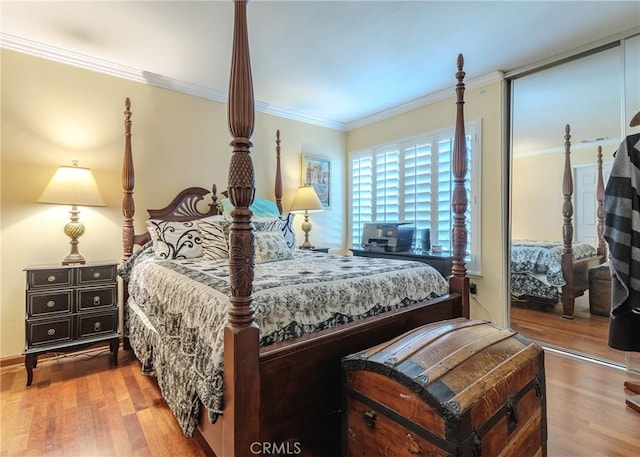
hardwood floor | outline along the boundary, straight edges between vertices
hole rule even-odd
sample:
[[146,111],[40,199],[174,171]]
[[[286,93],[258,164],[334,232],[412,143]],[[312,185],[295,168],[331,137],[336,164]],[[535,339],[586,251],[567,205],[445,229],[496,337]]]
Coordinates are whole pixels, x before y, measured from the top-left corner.
[[565,319],[561,317],[562,311],[561,305],[557,304],[552,310],[541,310],[529,309],[515,305],[511,306],[511,322],[510,326],[521,334],[533,340],[553,347],[565,349],[578,354],[592,357],[625,366],[625,352],[610,348],[607,343],[608,337],[608,318],[589,314],[588,294],[585,295],[576,299],[575,314],[575,319]]
[[624,381],[638,382],[640,376],[623,370],[547,351],[545,355],[547,398],[548,444],[548,457],[628,457],[640,455],[640,414],[624,404],[626,397],[636,394],[624,389]]
[[110,366],[108,350],[102,350],[94,357],[83,355],[38,361],[32,386],[26,387],[26,372],[23,365],[1,369],[1,456],[61,456],[68,457],[119,456],[205,456],[197,440],[184,436],[161,396],[155,379],[141,374],[139,362],[126,351],[120,351],[118,368]]
[[[119,367],[110,367],[108,351],[101,350],[90,356],[85,354],[39,361],[32,386],[27,388],[24,365],[5,367],[0,370],[0,401],[1,413],[0,456],[49,456],[72,457],[114,456],[205,456],[198,440],[183,435],[161,396],[155,380],[141,374],[139,363],[126,351],[121,351]],[[632,393],[623,388],[624,381],[640,382],[640,376],[622,370],[548,351],[545,356],[547,397],[548,457],[578,456],[583,457],[640,455],[640,414],[625,405],[625,398]]]

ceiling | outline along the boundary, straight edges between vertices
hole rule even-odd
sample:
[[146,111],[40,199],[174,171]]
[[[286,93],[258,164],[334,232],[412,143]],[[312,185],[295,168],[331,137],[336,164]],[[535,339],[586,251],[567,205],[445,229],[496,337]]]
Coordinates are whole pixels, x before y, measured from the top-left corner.
[[[640,26],[640,2],[588,1],[492,1],[282,1],[252,0],[248,6],[248,25],[255,98],[260,110],[344,130],[443,91],[454,92],[457,53],[465,54],[466,81],[482,80],[560,55]],[[2,45],[8,48],[195,93],[218,100],[226,100],[231,50],[233,11],[231,1],[65,1],[1,1]]]

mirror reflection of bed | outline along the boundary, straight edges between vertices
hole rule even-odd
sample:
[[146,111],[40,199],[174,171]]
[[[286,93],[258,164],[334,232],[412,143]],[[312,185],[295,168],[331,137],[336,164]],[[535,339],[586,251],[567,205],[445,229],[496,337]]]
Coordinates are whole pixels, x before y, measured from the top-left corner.
[[[598,237],[603,223],[599,220],[598,173],[605,186],[615,150],[623,135],[621,84],[625,49],[619,45],[554,66],[514,78],[511,82],[512,108],[511,215],[511,248],[532,240],[554,250],[560,257],[560,271],[540,271],[535,274],[550,286],[546,293],[531,292],[518,276],[517,268],[530,269],[532,265],[521,260],[515,267],[512,249],[511,269],[512,299],[510,310],[510,325],[521,333],[546,345],[625,366],[625,353],[607,347],[608,317],[590,303],[589,284],[589,269],[593,280],[606,273],[606,244]],[[564,281],[569,287],[562,288],[565,272],[561,254],[571,249],[571,256],[577,276]],[[574,265],[583,257],[597,258],[579,271]],[[577,242],[592,246],[592,253],[583,253]],[[552,256],[541,247],[533,245],[539,256]],[[570,152],[569,166],[566,162],[567,133]],[[626,45],[640,46],[637,40]],[[592,293],[591,302],[600,297]],[[600,153],[602,170],[598,167]]]
[[[606,344],[608,333],[608,312],[610,300],[609,271],[607,262],[607,247],[603,237],[604,221],[603,202],[604,182],[602,145],[597,147],[595,172],[574,173],[571,161],[572,149],[570,125],[566,125],[564,132],[564,162],[562,172],[562,224],[558,231],[562,233],[562,241],[522,239],[511,239],[511,323],[514,328],[530,337],[551,346],[624,365],[624,353],[612,349]],[[576,229],[574,209],[581,211],[581,226],[579,231],[583,236],[579,242],[574,236]],[[575,198],[574,189],[578,190],[583,198]],[[581,181],[574,183],[574,176],[581,176]],[[587,163],[582,168],[595,168]],[[524,230],[519,232],[515,229],[514,233],[528,233]],[[574,201],[581,205],[574,208]],[[595,236],[587,236],[595,231]]]

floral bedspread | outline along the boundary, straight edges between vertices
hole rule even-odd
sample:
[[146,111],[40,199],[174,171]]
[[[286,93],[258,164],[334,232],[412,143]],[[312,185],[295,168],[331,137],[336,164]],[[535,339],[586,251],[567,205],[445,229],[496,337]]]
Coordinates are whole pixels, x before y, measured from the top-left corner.
[[[222,413],[223,330],[227,322],[230,290],[228,260],[211,261],[200,259],[176,260],[154,260],[152,250],[148,249],[120,271],[123,276],[129,276],[129,300],[127,304],[125,333],[146,372],[155,375],[164,397],[186,435],[191,436],[198,422],[199,400],[207,407],[212,422]],[[254,272],[253,303],[256,308],[256,320],[260,328],[261,345],[266,345],[341,324],[448,293],[448,283],[436,270],[424,263],[337,255],[296,250],[294,259],[257,264]]]
[[[559,288],[565,285],[565,280],[562,272],[561,259],[564,244],[560,242],[538,241],[513,241],[511,255],[512,293],[516,295],[532,295],[552,299],[559,298]],[[573,243],[574,260],[579,260],[595,256],[597,252],[594,247],[586,243]]]

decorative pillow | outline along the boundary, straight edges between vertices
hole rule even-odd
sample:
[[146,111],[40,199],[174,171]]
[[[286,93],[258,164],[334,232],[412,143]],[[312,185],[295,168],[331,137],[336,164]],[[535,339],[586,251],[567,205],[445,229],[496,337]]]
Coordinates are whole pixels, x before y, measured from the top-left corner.
[[284,260],[293,258],[293,254],[287,245],[283,237],[279,233],[264,231],[255,233],[255,257],[258,264],[263,263]]
[[[276,203],[264,198],[256,197],[250,208],[252,211],[254,217],[279,217],[280,213],[276,204]],[[223,213],[226,219],[231,219],[231,212],[234,208],[234,207],[229,198],[222,198],[220,202],[218,209]]]
[[208,260],[212,260],[225,259],[229,257],[229,234],[231,222],[227,221],[212,220],[208,217],[197,222],[197,227],[201,237],[202,245],[203,257]]
[[166,221],[150,219],[146,222],[147,228],[151,238],[156,259],[188,259],[202,256],[201,238],[194,221],[177,222],[173,221]]
[[258,231],[270,231],[279,233],[284,239],[289,249],[294,250],[296,247],[296,238],[293,223],[295,215],[293,212],[276,218],[265,218],[257,217],[252,219],[257,232]]

